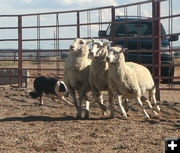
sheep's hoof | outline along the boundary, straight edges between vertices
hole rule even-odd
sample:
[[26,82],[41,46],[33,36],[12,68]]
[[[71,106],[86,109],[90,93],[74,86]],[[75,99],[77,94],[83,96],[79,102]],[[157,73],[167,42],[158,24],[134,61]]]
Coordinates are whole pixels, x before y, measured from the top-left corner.
[[127,114],[122,115],[125,116],[123,117],[127,119]]
[[89,111],[87,110],[85,110],[85,117],[86,119],[89,118]]
[[107,116],[107,114],[105,110],[102,114],[104,115],[102,116]]
[[161,110],[158,104],[157,109],[160,113],[160,111]]
[[114,119],[115,117],[114,113],[113,115],[112,113],[110,116],[111,119]]
[[77,119],[81,119],[82,118],[82,114],[80,113],[78,113],[76,117]]
[[146,118],[144,119],[149,120],[150,118],[150,116],[148,115],[144,117]]
[[81,119],[81,116],[77,115],[76,117],[77,119]]
[[128,112],[129,110],[129,108],[125,107],[125,111]]
[[158,116],[158,113],[155,111],[153,111],[156,116]]
[[101,106],[102,110],[106,112],[107,111],[107,107],[103,104]]

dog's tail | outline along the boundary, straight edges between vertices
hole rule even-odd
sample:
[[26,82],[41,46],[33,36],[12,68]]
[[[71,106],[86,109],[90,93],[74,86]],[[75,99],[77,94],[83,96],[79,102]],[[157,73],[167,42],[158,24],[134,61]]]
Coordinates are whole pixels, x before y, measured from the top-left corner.
[[29,92],[29,94],[30,96],[35,99],[39,97],[39,93],[35,90],[31,92]]

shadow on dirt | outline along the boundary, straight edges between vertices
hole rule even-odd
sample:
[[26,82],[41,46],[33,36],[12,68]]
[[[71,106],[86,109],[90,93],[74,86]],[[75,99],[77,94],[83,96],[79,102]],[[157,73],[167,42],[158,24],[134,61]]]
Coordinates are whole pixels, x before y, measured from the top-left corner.
[[26,117],[12,117],[8,118],[0,119],[0,122],[14,122],[18,121],[25,122],[32,122],[41,121],[45,122],[60,121],[64,121],[79,120],[107,120],[111,118],[91,118],[85,119],[87,118],[81,118],[81,119],[73,117],[73,116],[60,117],[56,117],[40,116],[28,116]]

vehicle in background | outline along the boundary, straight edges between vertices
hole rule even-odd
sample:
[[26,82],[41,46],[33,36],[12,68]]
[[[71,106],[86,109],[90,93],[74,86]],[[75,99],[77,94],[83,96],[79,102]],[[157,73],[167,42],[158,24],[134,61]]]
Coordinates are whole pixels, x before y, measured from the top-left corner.
[[[146,64],[152,64],[152,50],[153,44],[152,39],[153,25],[151,18],[146,18],[147,20],[142,20],[145,18],[136,17],[125,17],[117,16],[115,20],[115,22],[119,22],[120,23],[116,23],[116,32],[115,34],[117,38],[119,38],[123,37],[125,39],[115,39],[114,44],[116,45],[120,45],[125,48],[128,48],[128,52],[126,52],[125,57],[126,57],[126,61],[137,62],[135,63]],[[162,34],[161,43],[161,50],[167,50],[165,51],[161,51],[161,76],[170,77],[167,79],[163,79],[163,83],[164,82],[168,83],[173,81],[174,71],[174,63],[173,56],[172,52],[169,52],[169,45],[170,41],[177,41],[179,36],[175,36],[167,37],[163,26],[161,23],[161,36]],[[112,26],[111,23],[105,31],[103,30],[99,31],[99,37],[108,39],[112,42]],[[152,66],[147,66],[151,72],[152,72]],[[145,36],[142,38],[138,38],[138,36]]]

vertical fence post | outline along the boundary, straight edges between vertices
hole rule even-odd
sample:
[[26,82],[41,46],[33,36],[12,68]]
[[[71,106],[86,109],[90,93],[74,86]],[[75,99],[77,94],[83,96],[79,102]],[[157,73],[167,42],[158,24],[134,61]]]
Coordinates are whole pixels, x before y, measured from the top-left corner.
[[22,16],[18,16],[18,87],[22,87],[22,75],[23,77],[22,72]]
[[79,26],[80,22],[80,18],[79,14],[80,14],[78,10],[77,15],[77,38],[80,38],[80,24]]
[[153,0],[152,4],[152,8],[153,24],[153,51],[152,49],[153,53],[152,55],[153,60],[152,58],[153,64],[152,62],[153,66],[153,71],[156,87],[156,96],[157,100],[160,100],[160,89],[159,91],[160,84],[161,68],[161,57],[160,53],[161,45],[161,32],[160,15],[160,2],[156,0]]
[[111,16],[112,20],[112,37],[111,35],[112,39],[111,37],[112,43],[111,45],[114,46],[115,44],[116,28],[115,19],[115,9],[112,5],[111,11],[112,17]]

